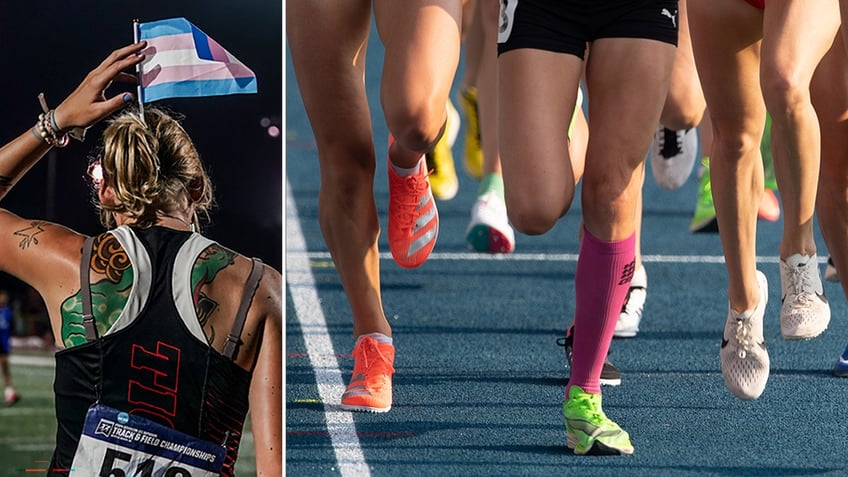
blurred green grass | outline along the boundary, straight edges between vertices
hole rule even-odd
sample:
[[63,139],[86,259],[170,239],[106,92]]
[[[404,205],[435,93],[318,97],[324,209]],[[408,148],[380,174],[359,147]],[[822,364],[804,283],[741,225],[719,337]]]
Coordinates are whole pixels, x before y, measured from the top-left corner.
[[[49,464],[55,442],[55,432],[56,428],[52,387],[54,372],[53,366],[27,364],[35,360],[52,360],[52,354],[17,353],[13,351],[11,369],[15,388],[22,397],[18,403],[10,407],[0,404],[0,477],[20,477],[26,475],[45,475],[34,469],[46,469]],[[248,416],[242,438],[236,470],[238,476],[255,476],[255,456],[252,435]],[[20,359],[26,359],[27,365],[19,363]]]

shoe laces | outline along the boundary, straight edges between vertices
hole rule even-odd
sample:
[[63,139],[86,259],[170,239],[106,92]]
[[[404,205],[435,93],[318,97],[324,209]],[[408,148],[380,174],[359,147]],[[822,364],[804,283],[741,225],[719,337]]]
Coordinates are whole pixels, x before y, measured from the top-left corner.
[[600,424],[608,419],[604,413],[595,395],[588,393],[582,393],[577,395],[568,397],[568,399],[571,403],[570,407],[572,406],[581,410],[581,418],[588,420],[593,423]]
[[678,131],[672,130],[667,128],[663,128],[663,133],[660,140],[660,153],[664,158],[669,159],[678,155],[682,152],[683,146],[683,134],[679,134]]
[[807,266],[794,266],[796,267],[787,266],[788,274],[788,291],[787,295],[791,295],[792,303],[803,306],[813,302],[814,289],[816,288],[814,276],[812,275],[814,268]]
[[417,173],[404,177],[397,176],[392,179],[401,191],[393,201],[396,207],[391,208],[391,214],[397,221],[401,229],[408,230],[412,229],[416,216],[416,210],[419,204],[420,198],[426,191],[429,186],[426,178],[433,172],[431,170],[428,174],[422,175]]
[[358,365],[356,370],[362,373],[367,378],[373,372],[380,374],[391,374],[395,371],[391,363],[391,359],[382,352],[380,347],[375,340],[364,342],[361,346],[357,346],[354,352],[355,363]]
[[740,319],[736,318],[736,331],[735,336],[737,343],[738,341],[737,353],[740,359],[743,359],[747,356],[748,352],[752,350],[756,344],[752,331],[752,325],[750,319]]

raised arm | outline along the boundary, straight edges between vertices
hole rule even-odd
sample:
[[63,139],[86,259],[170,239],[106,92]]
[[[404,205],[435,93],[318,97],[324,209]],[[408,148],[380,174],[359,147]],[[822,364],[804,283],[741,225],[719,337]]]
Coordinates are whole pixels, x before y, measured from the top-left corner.
[[[105,91],[113,80],[135,82],[135,76],[122,72],[143,60],[139,53],[146,45],[143,41],[114,51],[96,68],[90,72],[80,84],[57,108],[42,115],[34,126],[0,149],[0,202],[25,173],[54,146],[65,144],[67,140],[66,133],[74,128],[84,129],[124,107],[135,98],[130,93],[120,93],[107,100]],[[82,236],[65,227],[39,220],[22,218],[0,206],[0,269],[35,287],[45,299],[53,316],[50,300],[54,290],[60,289],[69,281],[79,282],[72,272],[78,270],[79,252]]]
[[[145,47],[146,42],[139,42],[114,51],[95,69],[91,71],[77,88],[53,111],[47,113],[47,131],[42,133],[38,124],[0,149],[0,200],[4,197],[15,183],[50,149],[53,136],[61,137],[73,128],[86,128],[124,107],[135,98],[131,93],[121,93],[108,100],[105,96],[105,90],[115,80],[134,83],[135,77],[123,71],[143,60],[143,56],[137,54]],[[53,125],[57,126],[58,130],[54,129]]]

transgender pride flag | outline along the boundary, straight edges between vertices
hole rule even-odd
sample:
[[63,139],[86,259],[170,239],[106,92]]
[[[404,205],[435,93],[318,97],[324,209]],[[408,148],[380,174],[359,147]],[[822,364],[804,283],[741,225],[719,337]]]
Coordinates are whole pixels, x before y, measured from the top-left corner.
[[147,56],[140,66],[140,89],[142,102],[149,102],[172,97],[190,97],[224,95],[242,93],[257,93],[257,84],[255,74],[214,40],[184,18],[174,18],[138,24],[138,40],[146,40],[149,46],[141,52]]

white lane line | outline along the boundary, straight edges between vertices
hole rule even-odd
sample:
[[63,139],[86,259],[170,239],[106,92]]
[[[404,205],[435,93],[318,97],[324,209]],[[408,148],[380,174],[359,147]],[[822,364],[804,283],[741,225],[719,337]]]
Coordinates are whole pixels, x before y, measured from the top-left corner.
[[[345,387],[329,334],[317,292],[308,257],[305,253],[287,254],[286,261],[286,281],[301,328],[310,330],[303,334],[308,353],[315,375],[320,398],[323,403],[326,422],[338,465],[341,477],[370,477],[370,471],[364,457],[351,413],[340,409],[336,403],[343,392]],[[306,250],[306,244],[302,232],[294,198],[290,193],[292,189],[287,180],[286,189],[286,245],[294,250]]]
[[[579,254],[526,253],[498,254],[434,252],[429,256],[428,261],[436,260],[451,261],[529,261],[576,262]],[[652,254],[642,256],[642,262],[666,263],[724,264],[724,256],[694,255],[672,255]],[[330,252],[302,252],[306,248],[294,247],[287,244],[286,258],[298,257],[313,260],[331,260]],[[779,256],[758,256],[755,260],[759,263],[779,263]],[[381,260],[393,260],[390,252],[383,252],[379,254]],[[819,257],[819,263],[827,263],[827,257]]]
[[10,364],[15,365],[25,365],[43,367],[53,367],[55,363],[54,357],[21,355],[12,353],[9,358]]

